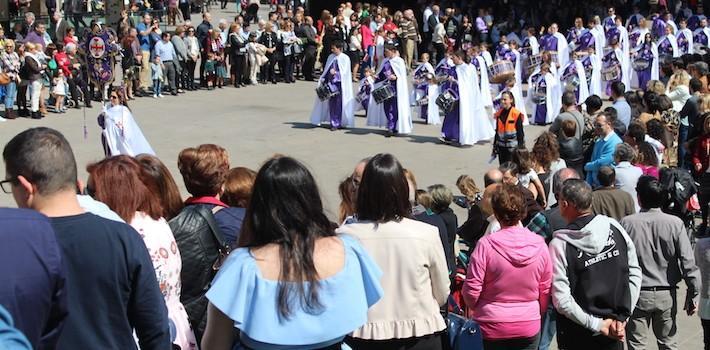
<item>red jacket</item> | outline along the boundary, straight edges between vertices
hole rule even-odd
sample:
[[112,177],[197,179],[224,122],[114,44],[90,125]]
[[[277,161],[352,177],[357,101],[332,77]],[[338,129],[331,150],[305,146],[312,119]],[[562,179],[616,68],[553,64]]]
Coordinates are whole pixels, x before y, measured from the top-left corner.
[[71,78],[71,64],[69,59],[65,52],[63,52],[59,51],[55,53],[54,58],[58,66],[63,72],[65,77],[69,78],[70,76]]
[[706,134],[700,137],[699,138],[695,147],[692,154],[692,161],[695,169],[696,164],[701,164],[701,170],[696,174],[701,174],[707,171],[710,161],[710,134]]

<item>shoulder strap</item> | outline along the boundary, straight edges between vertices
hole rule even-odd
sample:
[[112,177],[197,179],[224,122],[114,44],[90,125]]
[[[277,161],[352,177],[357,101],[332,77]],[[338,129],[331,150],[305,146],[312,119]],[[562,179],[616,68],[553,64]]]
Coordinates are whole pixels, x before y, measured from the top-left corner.
[[[229,250],[227,246],[224,241],[223,236],[220,229],[215,220],[214,214],[223,208],[216,206],[212,210],[208,211],[203,207],[198,208],[198,212],[206,221],[215,240],[218,245],[220,253],[224,253],[228,254]],[[216,210],[215,208],[220,208]]]

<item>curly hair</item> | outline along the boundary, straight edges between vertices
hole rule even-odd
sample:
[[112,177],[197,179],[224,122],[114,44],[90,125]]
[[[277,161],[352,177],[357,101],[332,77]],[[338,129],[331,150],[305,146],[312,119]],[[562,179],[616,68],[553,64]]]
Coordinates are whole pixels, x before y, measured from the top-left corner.
[[650,119],[646,124],[646,131],[647,135],[659,141],[666,147],[668,147],[667,136],[667,130],[663,122],[657,119]]
[[544,167],[543,168],[548,171],[553,161],[559,159],[559,144],[554,133],[547,131],[538,136],[532,149],[532,156],[537,165]]

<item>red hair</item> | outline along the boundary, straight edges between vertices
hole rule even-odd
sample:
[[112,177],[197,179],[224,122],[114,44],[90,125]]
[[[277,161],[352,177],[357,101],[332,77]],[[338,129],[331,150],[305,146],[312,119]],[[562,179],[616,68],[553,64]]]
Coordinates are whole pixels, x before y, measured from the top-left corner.
[[121,155],[102,160],[87,166],[87,171],[90,175],[88,183],[89,191],[95,199],[104,203],[114,211],[129,224],[132,220],[136,212],[140,211],[156,220],[162,217],[163,209],[160,202],[156,183],[135,159],[125,155]]

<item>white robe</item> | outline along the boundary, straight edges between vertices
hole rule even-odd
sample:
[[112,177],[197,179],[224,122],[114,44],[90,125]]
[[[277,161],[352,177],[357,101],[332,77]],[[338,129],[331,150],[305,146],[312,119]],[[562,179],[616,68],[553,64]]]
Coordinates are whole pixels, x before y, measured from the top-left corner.
[[[399,134],[409,134],[412,130],[412,125],[411,110],[409,100],[409,83],[407,77],[407,72],[406,65],[401,57],[395,57],[393,58],[385,58],[378,70],[376,76],[380,74],[385,62],[389,61],[393,71],[397,78],[394,83],[396,84],[397,92],[395,98],[397,99],[398,117],[396,129]],[[387,118],[384,109],[384,104],[380,104],[376,103],[374,98],[370,98],[367,115],[367,126],[387,127]],[[381,83],[376,83],[374,88],[379,87]]]
[[[324,79],[330,70],[332,65],[336,59],[341,80],[341,90],[342,106],[341,111],[342,125],[346,127],[354,127],[354,114],[356,101],[353,94],[351,71],[351,63],[349,58],[346,54],[342,53],[338,55],[331,54],[328,58],[321,76],[317,85],[319,86],[324,83]],[[316,96],[311,117],[311,123],[314,125],[319,125],[330,122],[329,105],[328,100],[323,101]]]
[[[589,95],[589,91],[587,83],[586,73],[583,63],[578,59],[567,64],[569,65],[575,65],[575,69],[577,73],[579,80],[579,85],[578,87],[579,91],[579,95],[578,104],[584,102]],[[561,89],[564,89],[564,80],[562,80],[562,76],[560,76],[560,85]],[[560,71],[564,72],[568,68],[566,67]]]
[[[429,73],[434,74],[435,72],[434,68],[429,62],[425,62],[418,65],[416,69],[412,73],[412,77],[419,75],[421,71],[426,71],[424,74]],[[423,90],[419,89],[416,89],[416,85],[419,85],[414,81],[414,87],[411,94],[410,101],[413,104],[425,95]]]
[[659,50],[660,49],[660,45],[663,41],[667,39],[670,43],[672,48],[672,57],[680,57],[680,52],[677,45],[677,40],[675,36],[671,34],[670,34],[663,37],[657,41],[656,48],[657,52],[661,52],[657,50]]
[[601,33],[597,27],[591,29],[595,42],[595,52],[597,57],[603,57],[604,51],[604,33],[602,29]]
[[491,55],[490,52],[486,51],[482,51],[481,54],[484,58],[488,67],[491,67],[493,64],[493,60]]
[[565,67],[569,60],[569,46],[565,36],[558,32],[554,33],[554,37],[557,38],[557,48],[558,62],[560,67]]
[[380,68],[385,58],[384,55],[384,49],[385,41],[383,37],[379,35],[375,35],[375,51],[374,55],[376,60],[376,66],[375,68],[376,70]]
[[[547,107],[545,119],[545,124],[549,124],[552,123],[560,111],[561,105],[561,98],[560,85],[558,79],[550,73],[546,73],[544,77],[546,85],[546,103]],[[532,79],[529,79],[528,99],[531,100],[535,89],[536,84],[533,84]],[[534,108],[532,111],[532,117],[533,121],[536,120],[536,115],[537,109],[535,104],[533,103]]]
[[[511,92],[512,92],[515,101],[523,101],[523,95],[522,88],[523,84],[522,69],[522,55],[516,50],[511,50],[516,57],[515,72],[515,84]],[[523,119],[523,125],[529,125],[529,121],[527,115],[527,111],[525,103],[520,103],[516,108],[522,113]],[[492,99],[491,104],[492,106]]]
[[[432,125],[437,125],[441,124],[440,111],[438,105],[436,104],[436,100],[439,95],[439,88],[438,84],[429,84],[427,87],[427,99],[428,99],[426,120],[427,124]],[[421,108],[417,108],[419,113],[421,113]]]
[[622,54],[623,60],[622,67],[625,67],[623,74],[629,78],[627,79],[629,83],[625,83],[625,91],[631,91],[630,80],[630,75],[632,70],[630,60],[630,43],[629,39],[628,32],[623,26],[616,26],[620,33],[620,45],[622,50],[623,56]]
[[123,155],[127,155],[133,157],[142,154],[156,155],[154,151],[143,134],[140,128],[136,122],[130,110],[126,106],[120,105],[116,106],[103,107],[104,119],[104,129],[102,132],[110,152],[110,156]]
[[688,43],[688,54],[692,54],[694,53],[693,42],[693,33],[687,28],[686,28],[679,31],[678,35],[683,35]]
[[534,36],[529,36],[528,42],[531,50],[531,54],[534,55],[536,55],[540,53],[540,48],[539,43],[536,37]]
[[589,93],[593,95],[598,95],[596,96],[602,97],[603,89],[603,83],[601,77],[602,62],[596,54],[590,56],[592,67],[592,75],[589,82]]
[[472,145],[482,140],[488,140],[494,137],[495,133],[483,106],[480,102],[481,99],[478,81],[474,68],[468,64],[461,64],[456,67],[457,78],[459,91],[459,143],[462,145]]

